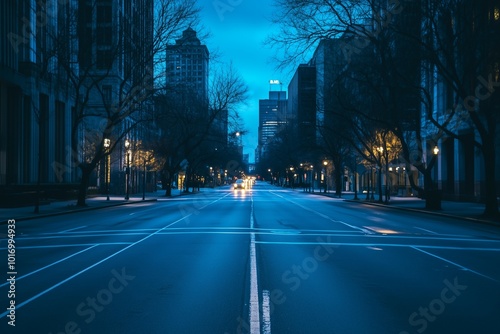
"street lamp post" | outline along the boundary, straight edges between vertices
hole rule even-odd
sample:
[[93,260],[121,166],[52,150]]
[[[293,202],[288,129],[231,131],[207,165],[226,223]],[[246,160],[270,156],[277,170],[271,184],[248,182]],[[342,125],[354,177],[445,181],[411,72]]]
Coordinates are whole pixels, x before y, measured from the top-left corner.
[[109,155],[110,139],[106,138],[104,139],[105,159],[105,183],[107,199],[105,200],[109,201],[110,200],[109,193],[109,182],[110,184],[109,175],[109,168],[110,168],[108,160],[109,160]]
[[398,167],[400,166],[396,167],[397,183],[397,196],[400,196],[400,167]]
[[404,196],[407,196],[408,195],[407,186],[407,176],[406,167],[403,167],[404,184],[405,189],[404,190]]
[[357,157],[355,157],[354,174],[354,200],[358,200],[358,192],[357,185],[358,187],[357,170]]
[[[374,169],[372,165],[371,164],[370,175],[370,183],[371,193],[370,200],[374,201],[374,192],[375,188],[374,181]],[[376,168],[375,169],[376,171]]]
[[323,161],[324,171],[324,192],[326,193],[328,189],[328,173],[327,169],[328,161],[326,160]]
[[309,167],[309,192],[314,192],[314,186],[313,181],[314,183],[313,176],[313,171],[314,167],[315,166],[311,165]]
[[[431,176],[428,177],[430,178],[429,183],[430,189],[425,191],[427,192],[426,197],[426,208],[440,210],[441,208],[441,195],[439,190],[437,184],[435,184]],[[433,159],[437,159],[437,155],[438,155],[440,150],[439,149],[437,145],[432,150],[434,156]],[[434,160],[431,162],[433,163],[436,161]],[[437,177],[436,175],[436,179],[437,181]]]
[[143,193],[142,200],[145,200],[146,184],[146,157],[144,157],[143,162]]
[[126,191],[125,200],[129,200],[129,189],[130,169],[130,148],[129,150],[130,145],[130,141],[128,139],[126,140],[125,141],[125,146],[126,152],[125,150],[126,156]]
[[[379,158],[380,166],[378,178],[379,180],[379,192],[380,192],[379,196],[379,200],[381,203],[382,199],[382,154],[385,157],[384,153],[384,148],[381,146],[376,149],[379,153]],[[386,160],[385,165],[385,179],[386,177],[385,184],[385,201],[387,204],[388,200],[388,190],[387,186],[388,176],[388,170],[387,172],[388,164]],[[385,150],[386,153],[388,151],[386,150]]]

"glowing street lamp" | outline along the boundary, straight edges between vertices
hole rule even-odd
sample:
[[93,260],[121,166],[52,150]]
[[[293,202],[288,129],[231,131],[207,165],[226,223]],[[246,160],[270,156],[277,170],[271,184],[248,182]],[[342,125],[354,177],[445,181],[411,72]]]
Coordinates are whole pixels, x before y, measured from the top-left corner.
[[437,145],[433,148],[433,154],[436,155],[438,154],[440,150],[439,149]]
[[324,185],[324,192],[326,193],[328,189],[328,170],[327,172],[328,161],[326,160],[323,161],[324,171],[324,181],[323,179]]
[[105,185],[106,189],[107,201],[111,200],[110,199],[109,194],[109,185],[110,181],[109,168],[110,167],[109,164],[108,159],[109,161],[109,150],[111,141],[107,138],[104,139],[104,140],[105,158]]

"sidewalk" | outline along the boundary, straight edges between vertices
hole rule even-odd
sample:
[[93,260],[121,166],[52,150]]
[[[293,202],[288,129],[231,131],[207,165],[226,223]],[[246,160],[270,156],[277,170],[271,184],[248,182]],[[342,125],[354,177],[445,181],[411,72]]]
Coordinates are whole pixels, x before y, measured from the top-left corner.
[[[342,199],[351,202],[392,208],[401,210],[412,211],[446,217],[458,218],[470,221],[485,223],[500,227],[500,220],[486,219],[488,218],[483,217],[484,208],[484,204],[480,203],[470,202],[446,201],[444,199],[441,203],[441,210],[427,210],[425,207],[425,200],[417,197],[403,197],[395,196],[391,197],[388,204],[378,202],[378,194],[374,194],[375,200],[366,200],[368,194],[358,193],[358,200],[354,200],[354,192],[343,192],[341,198]],[[337,198],[334,192],[321,193],[317,190],[312,194]],[[303,189],[295,189],[301,191]],[[382,199],[385,200],[385,195]]]
[[[76,200],[60,201],[55,201],[48,204],[40,205],[38,214],[34,213],[34,206],[21,207],[17,208],[0,208],[0,225],[7,223],[8,219],[13,219],[17,221],[33,219],[60,215],[70,213],[94,210],[109,207],[124,205],[137,204],[143,202],[142,197],[142,193],[137,194],[131,194],[128,201],[124,199],[124,195],[110,195],[109,202],[105,196],[88,197],[86,200],[86,207],[80,207],[76,206]],[[172,197],[164,197],[165,191],[161,190],[145,194],[145,201],[148,202],[157,201],[158,198],[174,198],[186,194],[177,189],[172,189]]]

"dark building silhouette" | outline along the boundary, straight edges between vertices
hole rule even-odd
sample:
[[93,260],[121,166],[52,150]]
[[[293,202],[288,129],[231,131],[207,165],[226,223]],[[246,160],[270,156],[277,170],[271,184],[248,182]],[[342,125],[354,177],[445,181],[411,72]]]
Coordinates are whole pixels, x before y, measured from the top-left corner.
[[316,100],[316,67],[305,64],[300,64],[288,86],[288,102],[287,113],[290,117],[286,120],[289,124],[293,124],[294,131],[296,131],[298,141],[300,146],[299,149],[303,149],[315,147],[316,143],[316,113],[317,109]]
[[321,41],[315,51],[308,65],[316,67],[316,134],[318,146],[324,144],[324,138],[326,130],[330,131],[343,124],[339,121],[342,106],[339,102],[337,98],[338,91],[335,89],[337,84],[337,77],[348,63],[342,51],[343,40],[339,39],[326,39]]
[[209,64],[209,51],[206,45],[201,44],[196,32],[192,28],[188,28],[183,32],[182,37],[176,40],[176,44],[169,46],[167,50],[166,69],[166,86],[172,88],[176,91],[183,90],[193,95],[191,98],[196,97],[206,102],[208,101],[208,86]]

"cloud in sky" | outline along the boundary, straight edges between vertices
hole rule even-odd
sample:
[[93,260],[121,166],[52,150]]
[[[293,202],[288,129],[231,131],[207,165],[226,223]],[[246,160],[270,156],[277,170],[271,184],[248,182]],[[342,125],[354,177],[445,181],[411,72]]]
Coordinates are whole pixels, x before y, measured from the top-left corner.
[[250,154],[250,161],[254,161],[254,151],[257,145],[258,135],[258,100],[267,98],[269,89],[269,79],[283,79],[275,69],[275,65],[271,61],[274,51],[264,45],[265,38],[278,29],[268,21],[272,17],[274,9],[270,0],[205,0],[202,5],[202,24],[211,32],[211,37],[206,41],[208,48],[220,51],[222,62],[232,62],[249,87],[250,93],[248,105],[239,110],[248,133],[243,139],[244,145],[244,153]]

